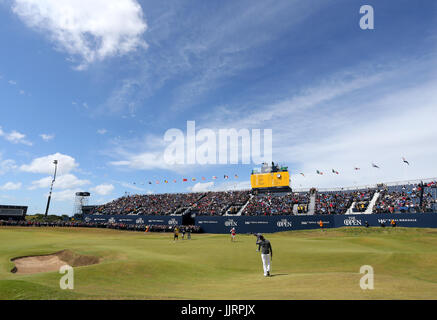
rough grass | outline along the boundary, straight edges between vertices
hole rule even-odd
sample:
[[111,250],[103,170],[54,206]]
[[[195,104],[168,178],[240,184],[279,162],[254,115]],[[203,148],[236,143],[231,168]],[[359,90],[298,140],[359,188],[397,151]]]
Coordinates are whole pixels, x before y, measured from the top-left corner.
[[[285,232],[266,236],[274,248],[272,278],[263,278],[260,254],[256,251],[255,236],[237,234],[237,241],[232,244],[228,235],[193,235],[191,240],[174,242],[171,234],[151,234],[101,229],[37,228],[4,228],[0,229],[0,299],[247,299],[251,300],[266,299],[437,299],[437,230],[429,229],[394,228],[350,228]],[[59,284],[62,275],[57,272],[51,272],[28,275],[17,275],[10,272],[14,266],[12,258],[22,256],[50,254],[67,249],[75,255],[98,257],[99,264],[74,268],[75,290],[61,290]],[[375,290],[362,290],[358,284],[362,276],[359,272],[361,265],[371,265],[375,273]]]

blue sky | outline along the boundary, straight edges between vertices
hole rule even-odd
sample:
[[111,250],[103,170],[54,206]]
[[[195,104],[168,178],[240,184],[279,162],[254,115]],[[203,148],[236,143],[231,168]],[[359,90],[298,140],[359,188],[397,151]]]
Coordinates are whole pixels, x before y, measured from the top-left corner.
[[[0,203],[29,205],[29,213],[44,212],[55,157],[60,161],[60,172],[55,185],[51,213],[72,213],[75,191],[91,191],[91,203],[105,203],[126,193],[157,193],[248,188],[251,169],[259,164],[167,166],[161,158],[167,145],[163,140],[166,130],[175,128],[186,131],[186,121],[195,120],[197,128],[273,129],[273,159],[290,167],[293,188],[353,186],[379,182],[436,177],[437,120],[436,29],[437,5],[435,1],[344,0],[304,1],[243,1],[37,0],[0,0]],[[360,6],[370,4],[375,10],[375,30],[363,30],[359,28]],[[182,178],[197,178],[196,182],[181,182]],[[380,171],[371,167],[372,161],[380,166]],[[316,175],[315,170],[326,172],[323,176]],[[231,180],[223,181],[223,174],[229,175]],[[339,175],[331,174],[331,169],[339,170]],[[401,161],[406,156],[410,167]],[[149,185],[148,180],[162,183]]]

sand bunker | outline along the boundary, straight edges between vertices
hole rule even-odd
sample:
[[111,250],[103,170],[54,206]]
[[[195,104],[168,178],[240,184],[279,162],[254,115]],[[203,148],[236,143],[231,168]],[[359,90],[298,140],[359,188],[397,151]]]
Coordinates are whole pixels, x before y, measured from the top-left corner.
[[62,266],[67,265],[74,267],[84,266],[91,265],[99,263],[99,258],[92,256],[88,256],[80,255],[68,250],[64,250],[53,254],[37,256],[18,257],[10,260],[14,262],[15,266],[11,271],[12,273],[23,274],[31,274],[43,272],[58,271]]

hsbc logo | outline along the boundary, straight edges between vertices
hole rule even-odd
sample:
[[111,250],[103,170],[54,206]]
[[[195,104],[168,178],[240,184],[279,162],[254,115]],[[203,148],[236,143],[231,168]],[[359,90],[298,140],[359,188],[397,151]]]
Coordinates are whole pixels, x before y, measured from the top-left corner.
[[362,225],[362,221],[357,219],[355,218],[357,217],[351,217],[349,218],[344,220],[344,225],[349,226],[360,226]]
[[277,222],[277,226],[281,228],[291,228],[292,226],[292,222],[286,219],[283,219]]
[[113,218],[110,218],[108,221],[108,223],[114,223],[117,221]]
[[232,219],[230,219],[224,222],[225,226],[234,226],[232,227],[237,226],[237,222],[236,222]]

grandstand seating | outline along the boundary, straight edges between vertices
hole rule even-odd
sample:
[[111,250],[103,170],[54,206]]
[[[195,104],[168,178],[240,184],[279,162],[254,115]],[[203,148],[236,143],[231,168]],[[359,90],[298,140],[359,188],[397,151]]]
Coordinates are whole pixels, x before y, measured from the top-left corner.
[[248,200],[250,196],[250,191],[226,191],[224,192],[209,192],[202,197],[198,202],[194,204],[191,211],[199,215],[222,215],[226,213],[232,206],[232,212],[238,211]]
[[225,215],[239,214],[248,216],[267,215],[280,215],[309,214],[311,204],[309,199],[315,199],[314,214],[344,214],[349,213],[353,214],[370,213],[402,213],[437,212],[437,183],[431,183],[424,187],[424,193],[422,207],[420,207],[420,188],[418,184],[410,184],[395,186],[380,186],[371,188],[342,191],[317,192],[313,194],[308,192],[275,193],[253,194],[249,190],[241,191],[229,191],[219,192],[162,194],[125,196],[104,205],[95,207],[91,214],[122,215],[174,215],[188,213],[193,213],[197,215]]

